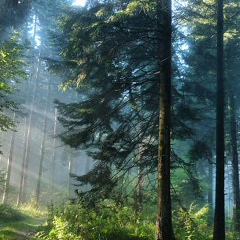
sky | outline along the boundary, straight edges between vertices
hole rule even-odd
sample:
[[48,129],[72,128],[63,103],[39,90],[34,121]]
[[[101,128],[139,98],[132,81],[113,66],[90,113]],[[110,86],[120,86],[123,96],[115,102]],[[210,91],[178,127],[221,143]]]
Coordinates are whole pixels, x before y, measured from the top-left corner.
[[84,6],[86,2],[86,0],[75,0],[73,4],[73,6]]

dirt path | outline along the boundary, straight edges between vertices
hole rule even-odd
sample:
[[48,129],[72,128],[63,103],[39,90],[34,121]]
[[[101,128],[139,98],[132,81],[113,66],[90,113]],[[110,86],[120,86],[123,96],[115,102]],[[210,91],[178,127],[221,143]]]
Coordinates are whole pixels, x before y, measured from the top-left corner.
[[38,231],[41,226],[45,223],[45,219],[43,216],[39,217],[31,216],[26,216],[26,218],[22,220],[3,223],[4,222],[0,223],[0,240],[30,240],[37,239],[33,237]]

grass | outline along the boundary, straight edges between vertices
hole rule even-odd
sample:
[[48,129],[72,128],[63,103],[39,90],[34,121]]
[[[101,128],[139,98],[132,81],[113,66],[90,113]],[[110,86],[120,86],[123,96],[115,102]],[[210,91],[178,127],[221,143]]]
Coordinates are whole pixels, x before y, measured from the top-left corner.
[[45,222],[46,217],[46,213],[44,212],[35,210],[28,207],[17,209],[7,205],[0,205],[0,240],[30,240],[35,239],[34,236],[39,229]]

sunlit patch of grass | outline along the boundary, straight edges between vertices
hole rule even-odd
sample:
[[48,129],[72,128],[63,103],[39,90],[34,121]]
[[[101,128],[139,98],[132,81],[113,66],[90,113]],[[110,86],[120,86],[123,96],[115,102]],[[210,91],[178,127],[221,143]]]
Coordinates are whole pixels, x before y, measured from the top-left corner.
[[[32,236],[34,236],[38,230],[45,222],[45,216],[46,212],[42,212],[39,210],[35,210],[27,206],[19,209],[17,209],[7,205],[0,205],[0,240],[11,240],[15,239],[20,240],[27,240],[36,239]],[[3,218],[7,216],[7,221]]]
[[39,208],[35,208],[30,205],[22,205],[19,209],[20,211],[26,215],[33,217],[41,218],[46,217],[48,213],[46,208],[43,209]]

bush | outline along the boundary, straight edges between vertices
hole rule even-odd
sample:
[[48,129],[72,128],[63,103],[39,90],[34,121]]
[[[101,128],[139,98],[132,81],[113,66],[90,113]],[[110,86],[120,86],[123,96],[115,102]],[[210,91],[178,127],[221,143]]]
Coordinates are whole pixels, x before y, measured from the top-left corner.
[[174,222],[175,232],[177,239],[190,240],[207,240],[212,238],[208,234],[211,233],[211,229],[209,229],[208,224],[209,208],[206,206],[202,207],[200,210],[196,210],[196,206],[192,204],[191,204],[188,210],[182,209],[182,208],[173,214],[174,216]]
[[154,238],[154,230],[155,226],[147,220],[141,222],[140,218],[136,219],[134,213],[131,208],[123,207],[118,208],[115,206],[103,206],[97,209],[86,209],[79,205],[69,205],[62,208],[50,208],[53,212],[48,215],[53,217],[51,222],[52,228],[48,233],[43,231],[37,234],[35,238],[53,240],[61,239],[72,240],[113,240],[146,240]]

